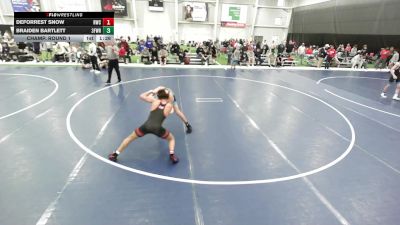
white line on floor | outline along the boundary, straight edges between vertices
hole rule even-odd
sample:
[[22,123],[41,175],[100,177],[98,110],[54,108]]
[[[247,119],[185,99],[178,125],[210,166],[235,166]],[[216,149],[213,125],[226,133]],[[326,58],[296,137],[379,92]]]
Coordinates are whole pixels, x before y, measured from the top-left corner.
[[0,144],[5,141],[14,134],[19,131],[23,129],[22,128],[31,123],[37,119],[41,117],[46,114],[52,110],[52,108],[49,109],[42,113],[38,115],[31,120],[25,123],[21,126],[13,131],[2,138],[0,140]]
[[[399,174],[400,174],[400,171],[382,159],[376,156],[368,151],[357,144],[353,145],[368,155],[384,165],[395,172]],[[350,140],[333,129],[328,126],[317,121],[318,123],[326,129],[328,130],[342,139],[349,142]],[[310,118],[314,120],[316,120],[315,119],[307,115],[306,113],[294,106],[292,106],[292,108]],[[366,116],[368,118],[383,125],[389,127],[387,128],[394,129],[395,131],[399,131],[397,129],[393,128],[373,119]],[[349,108],[345,107],[344,108],[348,109],[348,110],[360,115],[364,115]]]
[[10,76],[8,75],[17,76],[25,76],[38,78],[50,81],[55,85],[55,87],[51,93],[49,95],[42,99],[36,102],[35,103],[25,107],[16,111],[0,117],[0,121],[1,120],[19,113],[29,109],[45,101],[55,94],[58,90],[59,86],[57,82],[54,80],[53,79],[42,76],[37,75],[25,74],[17,74],[1,73],[0,75],[3,76]]
[[[194,185],[192,182],[192,197],[194,205],[195,221],[196,225],[204,225],[204,222],[202,210],[198,202],[198,200],[195,183]],[[190,153],[190,150],[189,145],[187,139],[187,135],[184,136],[185,142],[185,144],[187,151],[188,160],[189,164],[189,168],[190,178],[194,178],[193,171],[193,165]],[[180,84],[179,78],[177,78],[180,107],[182,111],[184,111],[183,106]],[[182,125],[184,130],[185,130],[185,125]]]
[[221,98],[196,98],[196,102],[215,102],[220,103],[218,102],[223,102],[223,99]]
[[25,89],[21,91],[16,94],[17,95],[25,93],[27,90],[28,89]]
[[363,79],[367,79],[382,80],[386,81],[388,79],[378,78],[370,77],[366,77],[350,76],[331,76],[333,77],[329,77],[323,78],[317,81],[316,84],[320,84],[321,82],[321,81],[329,79],[345,78],[349,79],[347,78]]
[[76,95],[78,93],[76,92],[73,93],[66,98],[67,99],[68,99]]
[[34,119],[37,119],[45,115],[51,111],[53,109],[51,108],[42,113],[36,116]]
[[367,108],[380,112],[393,116],[398,117],[400,118],[400,115],[392,113],[382,110],[369,106],[365,105],[349,99],[345,98],[334,93],[329,91],[330,90],[324,89],[324,91],[332,95],[344,100],[358,105]]
[[[53,202],[51,202],[42,215],[36,224],[37,225],[46,225],[56,208],[56,206],[61,196],[68,186],[72,183],[79,173],[81,169],[86,161],[88,153],[86,151],[85,153],[81,158],[74,168],[71,172],[66,182],[61,190],[62,191],[57,192],[57,196]],[[118,108],[110,117],[109,117],[100,130],[97,135],[91,147],[95,146],[102,137],[104,134],[106,129],[119,110]],[[131,92],[127,95],[128,96]]]
[[[264,131],[262,131],[252,118],[247,114],[233,98],[218,82],[214,80],[217,84],[219,86],[222,88],[230,100],[232,100],[241,112],[241,113],[245,115],[252,125],[266,138],[268,142],[273,148],[286,162],[289,166],[293,168],[296,172],[301,173],[300,169],[293,163],[289,160],[282,150],[274,143]],[[303,181],[304,180],[307,185],[317,197],[328,209],[340,222],[343,225],[349,225],[349,223],[333,205],[326,198],[313,184],[307,177],[302,177]]]
[[342,107],[361,116],[377,123],[383,126],[393,130],[400,133],[400,130],[393,127],[385,123],[381,122],[366,115],[350,108],[344,106]]

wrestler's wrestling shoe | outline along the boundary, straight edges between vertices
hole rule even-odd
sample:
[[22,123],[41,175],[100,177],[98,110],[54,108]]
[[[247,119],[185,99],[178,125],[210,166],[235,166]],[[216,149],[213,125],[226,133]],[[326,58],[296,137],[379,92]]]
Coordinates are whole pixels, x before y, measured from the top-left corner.
[[115,153],[112,153],[108,155],[108,159],[114,162],[118,161],[117,160],[118,154],[114,152]]
[[175,164],[179,162],[179,158],[174,154],[170,154],[170,160],[171,160],[173,164]]

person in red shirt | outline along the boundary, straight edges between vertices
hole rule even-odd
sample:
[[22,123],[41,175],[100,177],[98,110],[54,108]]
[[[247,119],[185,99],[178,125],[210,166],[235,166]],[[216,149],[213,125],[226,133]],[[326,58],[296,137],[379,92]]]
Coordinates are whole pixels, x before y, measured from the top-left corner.
[[336,51],[333,45],[330,45],[330,48],[327,50],[327,54],[325,64],[325,69],[329,69],[330,64],[332,59],[336,56]]
[[388,47],[386,48],[382,48],[380,52],[380,57],[376,62],[375,67],[376,69],[380,68],[378,69],[383,69],[386,65],[387,60],[391,53]]
[[107,11],[112,11],[113,9],[113,1],[111,0],[107,0],[104,6],[103,7],[104,10]]
[[124,60],[125,62],[126,51],[124,47],[121,47],[119,50],[119,58],[120,60]]
[[308,47],[308,49],[307,47],[305,51],[306,55],[312,55],[313,54],[313,50],[311,46]]
[[350,44],[348,43],[345,48],[345,56],[348,57],[350,53],[352,48]]

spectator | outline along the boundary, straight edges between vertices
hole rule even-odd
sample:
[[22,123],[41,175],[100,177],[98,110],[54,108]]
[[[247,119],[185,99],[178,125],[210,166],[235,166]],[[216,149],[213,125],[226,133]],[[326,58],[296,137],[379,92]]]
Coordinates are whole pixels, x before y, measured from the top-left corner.
[[91,64],[90,57],[87,51],[85,51],[82,53],[78,51],[78,52],[77,56],[82,64],[82,68],[87,69],[91,68]]
[[95,43],[93,42],[92,41],[89,45],[89,53],[90,59],[92,63],[92,68],[91,72],[93,72],[93,71],[97,74],[101,73],[100,72],[100,70],[97,59],[97,47]]
[[349,56],[352,57],[353,57],[357,54],[358,50],[357,47],[359,46],[355,45],[354,45],[350,52]]
[[153,46],[153,41],[149,38],[147,38],[147,40],[145,44],[145,46],[147,49],[151,49],[154,45]]
[[295,46],[294,42],[291,40],[289,40],[288,44],[286,46],[286,50],[288,54],[291,54],[292,53]]
[[362,64],[362,57],[360,53],[360,52],[355,56],[351,59],[352,66],[350,67],[354,69],[357,68],[361,68]]
[[209,64],[209,63],[211,56],[210,48],[209,47],[205,47],[204,49],[204,53],[202,55],[202,61],[204,64],[204,65],[208,66]]
[[306,48],[305,53],[307,56],[313,55],[313,48],[314,47],[310,46]]
[[217,49],[213,43],[211,43],[210,50],[210,55],[212,60],[211,63],[214,64],[215,64],[217,56]]
[[232,56],[231,65],[231,69],[235,69],[234,70],[236,69],[236,65],[240,64],[239,63],[240,55],[240,51],[238,46],[234,51]]
[[345,57],[349,57],[350,55],[350,53],[352,49],[349,43],[346,45],[344,52],[345,50]]
[[130,49],[128,42],[123,38],[122,37],[120,44],[120,46],[118,47],[123,48],[127,51],[128,51],[129,47]]
[[248,48],[247,52],[248,64],[248,65],[253,66],[254,66],[255,62],[255,54],[253,50],[251,49],[253,48]]
[[137,52],[141,53],[144,49],[145,47],[145,45],[143,41],[139,41],[137,46],[137,50],[136,48]]
[[159,52],[160,60],[160,64],[162,65],[166,65],[168,55],[168,51],[166,50],[164,46],[161,46],[161,48]]
[[142,63],[146,63],[146,64],[150,62],[150,53],[147,47],[145,47],[141,54],[141,61]]
[[188,51],[186,50],[181,49],[179,55],[179,60],[181,64],[184,63],[186,56],[186,55]]
[[282,65],[282,54],[279,54],[279,52],[276,58],[276,67],[281,67]]
[[155,64],[159,63],[159,58],[157,48],[153,46],[153,48],[151,50],[151,60],[153,64]]
[[42,60],[43,62],[47,61],[47,60],[52,58],[53,47],[53,43],[51,42],[42,42],[41,45],[41,52]]
[[320,68],[322,63],[325,59],[325,58],[327,55],[327,50],[329,47],[329,46],[327,43],[325,46],[320,48],[318,51],[318,57],[317,68]]
[[269,51],[269,47],[267,43],[265,41],[265,43],[262,47],[262,55],[267,55],[268,51]]
[[389,57],[390,53],[389,47],[385,48],[382,48],[380,52],[380,56],[375,65],[376,70],[377,69],[380,68],[378,69],[383,69],[386,65],[388,57]]
[[55,54],[53,58],[53,62],[67,61],[65,57],[65,53],[66,53],[65,49],[62,45],[61,43],[57,43],[55,51]]
[[261,65],[263,63],[262,56],[262,49],[258,47],[257,47],[255,51],[255,59],[256,65]]
[[277,50],[278,50],[278,54],[282,54],[285,50],[285,45],[282,43],[278,45]]
[[226,63],[231,64],[232,59],[232,55],[235,49],[234,48],[232,45],[228,45],[227,50],[227,52],[228,62]]
[[134,54],[132,48],[131,49],[128,45],[128,50],[127,48],[125,58],[124,60],[126,64],[128,60],[129,63],[132,63],[131,55],[132,57]]
[[276,53],[277,53],[276,50],[276,45],[274,41],[272,41],[272,43],[270,47],[270,51],[271,49],[270,54],[272,54],[274,57]]
[[327,54],[325,64],[325,69],[329,69],[331,62],[331,60],[335,58],[336,56],[336,51],[333,45],[332,44],[328,50],[327,49]]
[[69,59],[71,62],[75,62],[79,61],[77,59],[77,52],[78,50],[76,46],[77,46],[76,43],[75,44],[71,44],[70,46],[69,55]]
[[364,44],[360,52],[362,56],[364,56],[368,54],[368,49],[367,44]]
[[173,58],[175,58],[175,61],[178,62],[179,62],[180,47],[176,41],[171,45],[170,49],[170,53]]
[[305,45],[303,42],[301,46],[300,45],[297,52],[300,58],[300,62],[301,66],[303,64],[303,60],[306,53],[305,50]]
[[[40,53],[40,42],[33,42],[33,54],[36,62],[39,62],[40,61],[38,56]],[[1,54],[1,49],[0,52]],[[1,44],[0,46],[1,48]]]
[[125,63],[126,63],[125,59],[127,52],[125,49],[125,47],[122,47],[122,45],[118,52],[119,60],[120,61],[124,62]]

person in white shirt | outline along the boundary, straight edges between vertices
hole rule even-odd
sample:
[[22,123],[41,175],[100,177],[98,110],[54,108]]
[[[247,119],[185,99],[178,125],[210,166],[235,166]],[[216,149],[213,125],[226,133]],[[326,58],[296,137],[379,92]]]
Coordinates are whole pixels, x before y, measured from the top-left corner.
[[92,68],[91,72],[95,72],[96,74],[100,73],[100,70],[97,59],[97,47],[95,43],[93,42],[91,42],[89,46],[89,53],[90,59],[92,63]]
[[399,61],[399,53],[395,50],[394,49],[393,55],[390,60],[389,63],[389,68],[393,67],[395,63]]
[[55,52],[53,60],[53,62],[57,62],[61,61],[61,59],[65,60],[65,55],[66,51],[64,47],[61,43],[57,43],[55,47]]
[[302,62],[304,58],[305,54],[305,45],[303,42],[301,46],[299,46],[298,50],[298,54],[299,56],[301,61],[300,62],[301,66],[302,64]]
[[355,69],[357,66],[357,68],[361,68],[362,64],[362,60],[363,60],[361,55],[360,53],[358,54],[351,59],[352,67],[350,68]]
[[354,45],[350,52],[350,55],[348,56],[352,57],[356,55],[358,51],[357,49],[357,45]]

